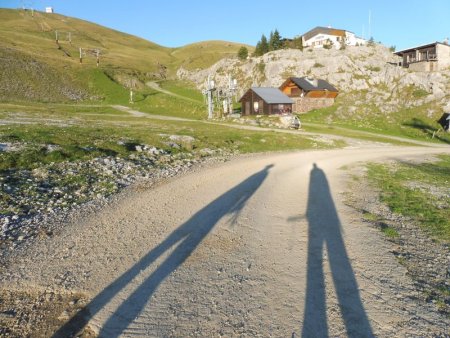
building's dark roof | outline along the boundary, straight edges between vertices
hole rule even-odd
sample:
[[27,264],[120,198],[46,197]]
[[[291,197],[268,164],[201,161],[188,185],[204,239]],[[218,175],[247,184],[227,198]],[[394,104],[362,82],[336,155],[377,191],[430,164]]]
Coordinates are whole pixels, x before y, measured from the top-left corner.
[[308,40],[316,35],[321,34],[325,34],[339,36],[345,36],[345,30],[318,26],[309,31],[304,34],[303,33],[304,40]]
[[415,47],[406,49],[404,50],[395,52],[394,54],[401,56],[405,53],[407,53],[422,49],[432,47],[438,45],[438,44],[448,46],[447,44],[439,42],[435,42],[433,43],[432,43]]
[[251,89],[267,103],[270,104],[293,104],[293,100],[291,99],[277,88],[265,87],[252,87]]
[[299,78],[295,77],[293,77],[289,79],[294,82],[298,87],[306,91],[307,92],[315,90],[327,90],[333,92],[339,92],[336,88],[326,81],[321,79],[311,79],[307,77],[303,77]]

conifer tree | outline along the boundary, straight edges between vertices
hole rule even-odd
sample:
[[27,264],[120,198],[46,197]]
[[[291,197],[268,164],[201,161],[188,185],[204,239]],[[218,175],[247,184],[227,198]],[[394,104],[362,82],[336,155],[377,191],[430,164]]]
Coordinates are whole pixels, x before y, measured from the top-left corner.
[[260,41],[260,45],[262,54],[260,55],[263,55],[268,52],[269,52],[269,44],[265,35],[263,34]]
[[278,50],[282,48],[282,45],[281,36],[278,30],[276,28],[275,30],[272,34],[271,32],[271,45],[272,49],[270,50]]

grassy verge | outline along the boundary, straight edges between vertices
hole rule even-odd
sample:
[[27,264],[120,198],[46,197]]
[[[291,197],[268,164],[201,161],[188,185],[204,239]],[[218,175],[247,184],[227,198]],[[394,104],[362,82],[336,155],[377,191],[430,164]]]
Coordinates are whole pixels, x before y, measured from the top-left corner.
[[[440,108],[431,103],[425,104],[421,106],[401,109],[397,112],[385,114],[380,112],[376,107],[366,106],[364,108],[367,112],[360,114],[356,112],[351,113],[345,113],[339,112],[338,107],[349,105],[344,99],[338,99],[334,106],[315,110],[301,116],[302,122],[311,123],[319,123],[331,126],[342,127],[350,130],[371,132],[381,135],[394,136],[432,142],[450,144],[450,134],[441,131],[432,138],[434,132],[436,132],[440,127],[436,120],[442,115],[437,113]],[[429,112],[434,112],[431,118]]]
[[325,134],[337,135],[347,137],[369,141],[374,142],[378,142],[392,144],[402,146],[409,146],[414,145],[405,139],[405,141],[401,141],[390,138],[387,136],[366,133],[363,131],[353,128],[322,124],[322,125],[314,123],[302,123],[302,129],[308,132],[315,132]]
[[[56,105],[27,107],[23,105],[1,105],[0,116],[8,120],[8,124],[0,125],[0,143],[16,146],[18,151],[0,151],[0,171],[17,168],[30,169],[53,162],[74,161],[83,160],[101,156],[116,156],[127,157],[135,151],[135,145],[144,144],[161,148],[169,152],[210,150],[220,149],[243,153],[318,148],[327,148],[339,146],[338,144],[326,144],[310,138],[298,135],[241,130],[197,122],[164,121],[133,117],[114,111],[110,107],[96,106],[84,107]],[[169,135],[185,135],[195,138],[191,146],[185,149],[171,147]]]
[[204,98],[200,90],[196,89],[193,84],[185,81],[167,80],[160,83],[161,88],[169,91],[175,94],[198,101],[199,103],[203,104]]
[[410,163],[401,163],[394,166],[390,166],[382,164],[370,164],[368,168],[368,173],[370,181],[381,189],[381,200],[388,205],[391,210],[395,213],[403,215],[408,217],[425,229],[432,237],[446,242],[450,241],[450,198],[448,194],[448,185],[450,181],[450,156],[440,156],[438,161],[431,163],[414,164]]

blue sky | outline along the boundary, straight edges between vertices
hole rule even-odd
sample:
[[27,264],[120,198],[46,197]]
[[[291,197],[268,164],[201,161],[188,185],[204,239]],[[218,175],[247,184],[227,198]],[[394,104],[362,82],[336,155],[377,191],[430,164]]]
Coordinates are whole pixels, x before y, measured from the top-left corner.
[[228,0],[224,1],[204,0],[173,0],[169,1],[135,0],[124,1],[86,0],[0,0],[0,7],[17,8],[23,5],[42,11],[46,6],[53,6],[57,13],[80,18],[141,37],[167,47],[179,47],[190,43],[207,40],[224,40],[255,45],[263,33],[268,36],[271,30],[277,29],[284,38],[302,34],[316,26],[331,26],[337,28],[346,29],[366,38],[373,36],[376,41],[380,41],[387,46],[396,46],[398,50],[436,41],[441,41],[450,36],[450,0],[409,0],[405,1],[369,0],[331,0],[282,2],[270,0]]

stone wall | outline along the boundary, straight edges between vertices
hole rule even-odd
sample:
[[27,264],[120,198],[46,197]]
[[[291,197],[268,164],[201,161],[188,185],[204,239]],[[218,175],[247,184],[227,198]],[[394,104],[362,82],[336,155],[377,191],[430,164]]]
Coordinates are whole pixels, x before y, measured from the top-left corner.
[[436,61],[419,61],[421,62],[410,63],[408,68],[412,71],[417,72],[427,72],[434,71],[438,70],[438,62]]
[[331,106],[335,103],[333,98],[312,98],[304,97],[302,98],[290,98],[294,100],[293,108],[293,112],[300,113],[305,113],[312,110]]
[[437,44],[436,49],[437,47],[437,54],[439,62],[439,70],[443,70],[450,66],[450,47],[449,45],[445,45]]

